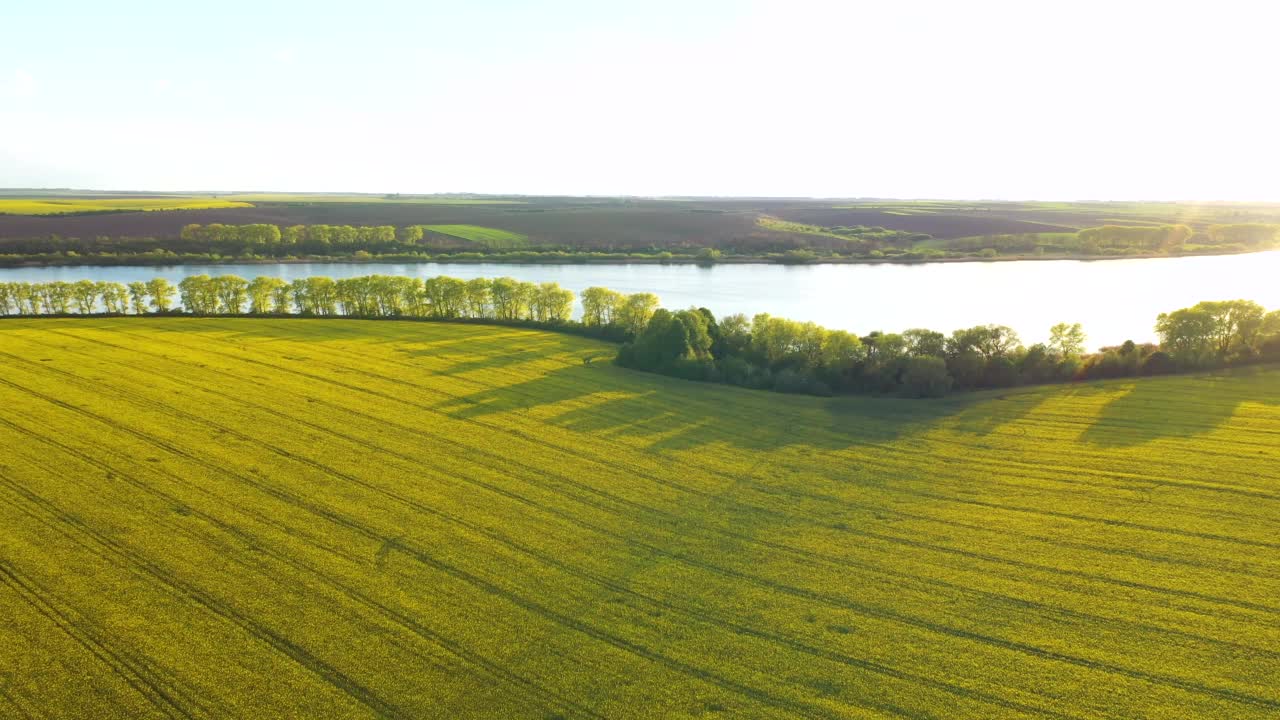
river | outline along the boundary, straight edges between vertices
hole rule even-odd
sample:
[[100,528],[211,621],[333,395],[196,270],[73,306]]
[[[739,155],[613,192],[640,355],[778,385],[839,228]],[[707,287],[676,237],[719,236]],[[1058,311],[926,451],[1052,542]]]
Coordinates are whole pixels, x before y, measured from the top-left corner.
[[1156,339],[1153,327],[1157,314],[1207,300],[1246,298],[1272,309],[1280,308],[1280,251],[1240,255],[1096,261],[1023,261],[944,263],[903,265],[881,264],[805,265],[732,264],[703,267],[688,265],[582,265],[298,263],[161,266],[89,266],[0,268],[0,282],[93,279],[126,283],[161,276],[176,282],[191,274],[268,275],[291,279],[318,274],[338,278],[377,273],[428,277],[442,274],[462,278],[508,276],[527,281],[554,281],[576,292],[591,286],[604,286],[626,293],[653,291],[667,308],[707,307],[717,314],[763,312],[861,333],[923,327],[944,331],[992,322],[1013,327],[1028,344],[1046,339],[1050,325],[1060,321],[1082,322],[1092,347]]

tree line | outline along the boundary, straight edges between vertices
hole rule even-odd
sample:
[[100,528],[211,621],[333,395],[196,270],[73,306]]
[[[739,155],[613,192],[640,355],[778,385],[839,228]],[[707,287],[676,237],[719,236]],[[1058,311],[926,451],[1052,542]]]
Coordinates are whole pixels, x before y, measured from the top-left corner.
[[1049,342],[1025,346],[1013,329],[998,325],[983,325],[945,333],[919,328],[897,333],[873,332],[865,336],[762,314],[749,319],[740,314],[718,318],[705,308],[674,311],[658,309],[643,330],[621,348],[616,361],[623,366],[694,380],[718,382],[783,392],[829,395],[840,393],[898,394],[910,397],[939,397],[954,389],[998,388],[1086,379],[1160,374],[1265,361],[1280,361],[1280,311],[1267,312],[1255,302],[1239,300],[1209,302],[1158,316],[1156,327],[1160,345],[1129,342],[1086,355],[1084,330],[1080,324],[1059,323],[1051,328]]
[[317,276],[286,281],[281,278],[195,275],[174,284],[163,278],[127,283],[92,281],[0,284],[0,315],[128,314],[289,315],[320,317],[418,318],[527,324],[623,342],[615,361],[621,366],[684,378],[786,392],[826,395],[841,393],[898,394],[911,397],[938,397],[954,389],[995,388],[1086,379],[1145,375],[1280,360],[1280,313],[1246,300],[1204,302],[1157,316],[1158,344],[1128,342],[1087,354],[1082,325],[1062,323],[1052,326],[1049,341],[1025,346],[1013,328],[984,324],[946,334],[920,327],[896,333],[856,334],[764,314],[716,316],[706,309],[663,310],[653,293],[624,294],[604,287],[590,287],[581,292],[582,318],[573,320],[575,294],[555,283],[531,283],[507,277],[464,280],[445,276],[428,278],[376,275],[339,279]]
[[344,247],[350,249],[385,250],[414,245],[423,238],[423,227],[411,226],[398,229],[391,225],[369,226],[331,225],[324,224],[287,226],[283,228],[270,224],[255,224],[233,225],[213,223],[208,225],[190,224],[183,226],[179,238],[194,247],[232,252],[262,250],[269,252],[286,247],[307,248],[319,252],[335,247]]
[[249,280],[235,275],[188,275],[175,285],[164,278],[126,284],[88,280],[35,283],[19,282],[0,283],[0,315],[137,314],[183,312],[194,315],[294,315],[324,317],[343,317],[459,319],[530,323],[554,328],[584,331],[596,336],[621,340],[643,329],[658,306],[658,298],[649,292],[625,295],[600,288],[588,288],[583,299],[587,322],[572,321],[575,294],[553,282],[531,283],[507,277],[464,280],[445,276],[421,278],[376,274],[342,279],[314,276],[287,281],[279,277],[261,276]]

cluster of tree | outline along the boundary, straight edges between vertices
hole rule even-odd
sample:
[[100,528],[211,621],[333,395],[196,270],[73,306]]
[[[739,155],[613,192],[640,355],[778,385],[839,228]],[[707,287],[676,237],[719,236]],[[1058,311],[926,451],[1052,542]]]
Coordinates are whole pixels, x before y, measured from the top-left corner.
[[672,312],[658,309],[644,330],[622,348],[617,358],[620,365],[691,379],[724,382],[748,387],[822,395],[837,393],[896,393],[913,397],[937,397],[954,388],[1003,387],[1028,382],[1049,382],[1072,378],[1080,364],[1084,349],[1084,333],[1079,325],[1058,324],[1052,330],[1050,343],[1024,348],[1012,328],[989,324],[946,334],[926,329],[911,329],[901,333],[873,332],[865,336],[763,314],[750,318],[733,314],[717,320],[709,310],[703,308]]
[[1181,368],[1199,368],[1217,365],[1245,364],[1261,359],[1280,359],[1280,310],[1268,312],[1257,303],[1246,300],[1208,301],[1158,316],[1156,327],[1161,343],[1161,350],[1168,354],[1174,366]]
[[837,393],[899,394],[910,397],[938,397],[953,389],[995,388],[1085,379],[1157,374],[1266,360],[1280,360],[1280,310],[1267,313],[1254,302],[1242,301],[1204,302],[1194,307],[1160,315],[1157,324],[1161,345],[1127,343],[1085,354],[1085,335],[1080,324],[1059,323],[1051,328],[1049,342],[1024,346],[1010,327],[986,325],[945,333],[915,328],[899,334],[876,332],[863,336],[763,314],[748,319],[741,314],[718,319],[706,308],[677,311],[657,310],[642,331],[620,349],[617,362],[623,366],[690,379],[727,383],[749,387],[821,395]]

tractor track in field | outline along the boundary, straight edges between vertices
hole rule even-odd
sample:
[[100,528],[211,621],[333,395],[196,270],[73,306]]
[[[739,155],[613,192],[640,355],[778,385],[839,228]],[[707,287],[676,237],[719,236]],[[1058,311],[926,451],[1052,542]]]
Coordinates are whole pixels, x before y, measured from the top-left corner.
[[[989,555],[971,555],[971,557],[983,559],[993,562],[1014,562],[1020,567],[1037,567],[1048,572],[1065,572],[1074,576],[1104,582],[1110,581],[1107,577],[1088,574],[1083,574],[1065,569],[1031,565]],[[917,547],[928,548],[933,548],[934,546],[915,541],[911,541],[883,534],[845,528],[842,532],[871,538],[887,542],[906,542]],[[801,550],[780,544],[772,544],[751,537],[733,533],[720,529],[715,529],[716,532],[727,533],[735,539],[755,544],[761,544],[795,554],[810,555],[810,551]],[[369,416],[364,416],[368,419],[387,423],[401,431],[409,433],[419,432],[414,429]],[[1218,598],[1201,594],[1194,597],[1211,602],[1230,604],[1235,601]],[[641,511],[658,514],[665,520],[673,520],[674,518],[656,509],[644,506]],[[1157,592],[1165,591],[1175,593],[1179,593],[1178,589],[1153,588],[1153,586],[1140,586],[1144,589],[1153,590]],[[358,445],[364,442],[338,435],[348,441]],[[939,522],[935,519],[927,516],[913,516],[933,522]],[[400,457],[411,463],[416,463],[417,459],[404,456]],[[542,472],[525,465],[524,469],[534,473]],[[1264,606],[1247,608],[1270,611],[1271,609]],[[305,424],[306,422],[290,416],[289,420]],[[1168,562],[1178,562],[1177,559],[1162,558],[1161,561]],[[316,429],[326,433],[325,427],[311,425]],[[1116,551],[1108,554],[1126,555],[1126,551]],[[828,556],[825,559],[839,563],[839,559]],[[1045,541],[1055,544],[1063,544],[1059,541],[1049,539]],[[1203,567],[1203,564],[1193,562],[1189,563],[1184,564]],[[910,514],[892,511],[906,517],[914,517]],[[250,404],[241,399],[233,399],[233,401]],[[387,448],[378,448],[389,453],[394,452]],[[1107,552],[1106,549],[1093,547],[1100,552]],[[439,437],[431,436],[432,441],[439,441]],[[965,523],[951,523],[957,526],[965,526]],[[951,548],[946,548],[942,552],[950,552]],[[954,500],[958,502],[967,502],[964,500]],[[1126,587],[1134,587],[1132,584]]]
[[[1176,529],[1153,526],[1125,521],[1075,514],[1057,513],[1057,516],[1084,522],[1094,522],[1106,525],[1150,532],[1167,532],[1175,534],[1181,534],[1202,539],[1212,539],[1230,543],[1238,539],[1228,536],[1190,533]],[[977,504],[986,507],[1014,512],[1029,512],[1033,514],[1047,514],[1054,515],[1055,512],[995,503],[989,503],[981,504],[977,501],[967,498],[958,498],[953,496],[899,488],[901,492],[911,493],[923,498],[965,504]],[[430,411],[430,409],[407,400],[390,396],[357,386],[332,381],[342,387],[360,392],[364,392],[402,403],[406,403],[416,407]],[[267,366],[286,373],[291,372],[312,379],[323,379],[306,373],[301,373],[265,363],[261,363]],[[683,490],[683,486],[667,482],[661,484]],[[756,506],[749,506],[750,511],[768,511]],[[1116,550],[1108,554],[1124,554],[1124,550]],[[1239,541],[1248,544],[1256,541],[1240,539]],[[1165,559],[1166,562],[1178,562],[1178,559]],[[846,529],[842,532],[856,533],[856,531]],[[877,539],[885,540],[886,536],[880,535]],[[504,429],[490,428],[510,432],[509,428]],[[1098,549],[1099,552],[1109,552],[1104,549]],[[1057,544],[1056,540],[1051,540],[1046,541]],[[640,473],[639,477],[645,477],[645,473]],[[544,446],[545,442],[535,441]],[[591,487],[587,491],[595,491]],[[1269,547],[1265,543],[1261,547]],[[93,340],[85,340],[89,342],[96,342]],[[705,497],[706,493],[700,493]]]
[[[561,570],[567,574],[590,581],[616,593],[625,595],[662,609],[685,615],[693,619],[715,625],[737,634],[761,639],[805,654],[902,680],[930,687],[962,697],[1034,715],[1066,719],[1076,716],[1014,702],[985,693],[920,676],[872,661],[847,655],[839,652],[802,643],[794,639],[754,628],[644,594],[599,575],[572,567],[548,555],[476,525],[406,500],[401,500],[420,512],[431,514],[461,525],[478,534]],[[899,708],[871,705],[870,709],[875,709],[906,717],[917,716]],[[414,555],[423,551],[402,540],[396,540],[396,548]],[[332,474],[362,485],[359,481],[336,471],[329,470]],[[269,550],[254,544],[255,551],[272,554]],[[312,572],[325,579],[318,571]],[[698,565],[704,569],[710,569],[705,565]]]
[[[994,556],[969,554],[969,557],[1000,563],[1012,563],[1017,567],[1038,569],[1052,573],[1065,574],[1090,580],[1110,582],[1111,578],[1058,568],[1027,563]],[[847,532],[883,541],[902,543],[903,539],[881,534],[846,529]],[[1121,583],[1122,586],[1132,589],[1137,588],[1151,591],[1178,594],[1184,592],[1179,590],[1132,583]],[[1231,604],[1233,601],[1201,594],[1192,594],[1187,597],[1193,597],[1210,602],[1220,602]],[[920,548],[939,549],[943,552],[954,552],[954,549],[923,544],[918,541],[908,542]],[[809,551],[798,550],[782,545],[774,545],[775,549],[781,549],[785,552],[798,552],[804,555],[810,555]],[[749,537],[737,536],[741,540],[749,542],[762,542]],[[413,433],[413,429],[402,426],[398,429]],[[1271,611],[1266,606],[1250,608]],[[828,557],[829,560],[839,563],[841,559]]]
[[[439,648],[498,677],[553,701],[553,704],[568,708],[584,716],[595,717],[599,716],[574,702],[525,679],[447,639],[401,612],[390,607],[300,560],[275,551],[242,529],[195,508],[187,508],[191,513],[230,536],[255,553],[267,556],[294,569],[311,575],[325,582],[352,600],[381,612],[386,618],[395,622]],[[126,474],[72,448],[13,425],[0,418],[0,423],[22,432],[35,440],[50,444],[84,462],[104,469],[136,488],[170,503],[182,503],[177,498],[154,489],[146,483],[128,478]],[[179,524],[170,524],[173,530],[189,537],[196,542],[207,544],[212,539]],[[0,473],[0,483],[12,489],[17,489],[13,482]],[[236,563],[247,569],[264,569],[252,567],[235,558]],[[363,562],[366,558],[351,556],[354,561]],[[343,613],[345,608],[333,606],[338,613]]]
[[[59,609],[48,592],[31,579],[24,576],[5,560],[0,559],[0,582],[8,586],[28,605],[108,668],[158,711],[170,718],[187,718],[191,720],[199,716],[210,717],[209,713],[190,697],[179,697],[182,693],[176,687],[166,687],[147,663],[128,657],[122,652],[112,649],[99,634],[92,632],[89,624],[71,617],[67,611]],[[197,715],[187,708],[187,703],[203,710]]]
[[49,527],[87,548],[97,547],[100,554],[113,556],[124,562],[124,567],[143,572],[167,588],[177,597],[191,600],[208,611],[239,627],[255,639],[275,649],[328,684],[342,691],[361,704],[381,715],[394,718],[411,718],[409,714],[377,696],[372,692],[294,643],[242,613],[228,603],[181,579],[168,570],[152,562],[126,545],[99,532],[77,517],[61,511],[48,501],[32,493],[24,492],[12,479],[4,478],[6,486],[22,494],[25,499],[45,510],[56,522],[45,522]]
[[[204,351],[234,360],[263,366],[277,371],[327,383],[349,390],[361,392],[411,406],[429,412],[439,412],[436,408],[419,404],[404,398],[390,395],[378,391],[281,366],[216,350],[206,349]],[[481,422],[480,426],[490,430],[512,434],[534,444],[550,448],[558,452],[575,456],[587,462],[600,463],[597,459],[570,448],[548,445],[545,441],[509,427],[498,427]],[[1072,517],[1063,513],[1062,517],[1083,522],[1091,522],[1158,533],[1162,532],[1187,533],[1176,529],[1132,523],[1119,523],[1110,519],[1076,514]],[[636,472],[633,468],[633,473],[668,487],[678,490],[683,490],[707,496],[707,492],[692,490],[683,485],[662,479],[645,472]],[[437,389],[429,388],[385,376],[373,375],[378,379],[397,384],[406,385],[418,391],[444,395],[458,399],[459,396],[450,395]],[[931,471],[931,480],[946,476],[960,481],[960,476],[955,474],[949,475],[935,469]],[[1204,539],[1216,539],[1230,543],[1237,539],[1230,536],[1221,536],[1214,538],[1205,537],[1192,533],[1188,536]],[[1033,508],[1010,506],[1010,511],[1038,513],[1051,511],[1043,511]],[[480,422],[471,418],[448,415],[452,419],[472,423]],[[70,336],[83,341],[93,343],[102,342],[70,334]],[[940,499],[936,494],[922,494],[918,496],[933,500]],[[955,497],[954,502],[971,503],[969,499]],[[991,504],[993,508],[1002,509],[1006,506]],[[897,490],[905,492],[916,492],[898,487]],[[888,465],[880,465],[881,469],[893,469]],[[1241,539],[1244,543],[1258,542]],[[1272,543],[1273,547],[1280,548],[1280,544]],[[866,460],[862,459],[863,466],[869,464]],[[1019,487],[1011,485],[1013,489]],[[110,346],[109,343],[101,343]]]
[[[769,695],[765,692],[657,652],[649,648],[560,613],[454,565],[438,559],[419,549],[413,549],[401,542],[409,556],[424,564],[553,622],[686,675],[697,678],[774,707],[813,716],[827,716],[816,707]],[[205,603],[216,614],[233,613],[225,617],[246,623],[243,627],[254,636],[282,649],[293,659],[372,708],[398,718],[400,710],[386,704],[370,692],[281,637],[254,624],[249,618],[236,614],[227,606],[189,586],[169,583],[163,575],[153,573],[155,577],[203,602],[206,598],[213,604]],[[354,531],[380,543],[388,538],[331,509],[295,498],[291,501],[330,521]],[[116,424],[119,429],[142,440],[218,473],[243,480],[243,476],[202,460],[171,445]],[[0,378],[0,385],[12,387],[74,412],[90,417],[110,426],[114,423],[93,413]],[[275,491],[276,498],[289,502],[287,494]],[[150,570],[151,564],[139,557],[144,568]]]

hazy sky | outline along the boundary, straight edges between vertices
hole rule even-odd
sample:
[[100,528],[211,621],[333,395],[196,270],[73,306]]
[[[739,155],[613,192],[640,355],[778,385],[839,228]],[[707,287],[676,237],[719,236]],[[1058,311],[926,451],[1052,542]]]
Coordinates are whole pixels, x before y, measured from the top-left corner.
[[1271,2],[832,1],[558,1],[211,3],[45,0],[7,3],[0,54],[0,185],[116,189],[253,189],[326,191],[1108,199],[1280,199],[1280,51],[1275,35],[1280,13]]

